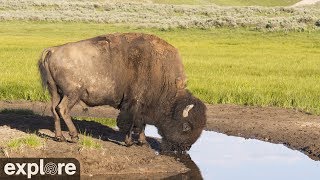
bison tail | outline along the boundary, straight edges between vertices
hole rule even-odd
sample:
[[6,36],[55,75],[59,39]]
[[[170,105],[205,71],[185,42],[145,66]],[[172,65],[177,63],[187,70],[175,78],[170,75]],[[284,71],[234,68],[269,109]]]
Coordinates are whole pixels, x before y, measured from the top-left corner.
[[43,51],[41,56],[38,62],[38,66],[41,78],[42,84],[43,89],[46,90],[48,85],[48,81],[51,79],[51,75],[49,69],[47,61],[50,58],[51,54],[51,49],[49,48]]

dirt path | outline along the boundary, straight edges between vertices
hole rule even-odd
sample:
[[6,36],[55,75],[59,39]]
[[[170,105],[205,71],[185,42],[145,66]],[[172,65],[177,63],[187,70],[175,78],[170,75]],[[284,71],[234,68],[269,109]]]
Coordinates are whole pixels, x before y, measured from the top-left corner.
[[[264,108],[260,107],[247,107],[232,105],[207,105],[208,109],[208,114],[207,130],[210,130],[224,133],[228,135],[238,136],[248,138],[253,138],[274,143],[280,143],[284,144],[290,148],[302,151],[303,152],[313,159],[320,160],[320,116],[311,115],[290,109],[274,108],[268,107]],[[50,116],[49,105],[39,102],[18,102],[0,102],[0,109],[8,108],[9,109],[28,109],[40,115],[39,117],[48,115]],[[118,111],[108,107],[103,107],[87,108],[84,106],[78,105],[72,110],[72,115],[80,116],[105,117],[116,118]],[[101,131],[96,134],[102,133],[106,130],[100,127]],[[45,117],[45,119],[49,121],[49,117]],[[8,125],[0,121],[2,125]],[[47,127],[54,128],[48,125],[46,125]],[[109,138],[113,135],[109,134]],[[31,121],[27,123],[32,123]]]
[[320,2],[320,0],[303,0],[293,5],[293,7],[307,5],[316,4],[314,3]]

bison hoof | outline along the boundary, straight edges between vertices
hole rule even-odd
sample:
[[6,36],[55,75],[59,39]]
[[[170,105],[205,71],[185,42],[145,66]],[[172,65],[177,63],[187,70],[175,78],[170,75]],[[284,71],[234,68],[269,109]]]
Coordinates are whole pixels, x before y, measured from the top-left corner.
[[128,142],[126,140],[125,144],[128,148],[129,147],[133,145],[134,143],[132,141]]
[[71,142],[73,143],[77,143],[79,141],[79,137],[78,136],[75,136],[71,137]]
[[56,136],[54,139],[55,141],[60,142],[65,142],[66,140],[67,139],[63,136]]
[[138,141],[137,145],[145,147],[150,147],[149,143],[146,141]]
[[132,146],[134,144],[132,140],[130,139],[126,139],[125,141],[125,145],[128,147]]

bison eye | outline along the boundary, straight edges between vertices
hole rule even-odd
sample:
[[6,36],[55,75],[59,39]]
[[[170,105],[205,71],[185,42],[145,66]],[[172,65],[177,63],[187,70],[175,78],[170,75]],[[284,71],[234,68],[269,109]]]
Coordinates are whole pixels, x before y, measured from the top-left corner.
[[189,123],[188,122],[184,122],[186,123],[183,123],[182,130],[183,132],[187,132],[191,130],[191,127]]

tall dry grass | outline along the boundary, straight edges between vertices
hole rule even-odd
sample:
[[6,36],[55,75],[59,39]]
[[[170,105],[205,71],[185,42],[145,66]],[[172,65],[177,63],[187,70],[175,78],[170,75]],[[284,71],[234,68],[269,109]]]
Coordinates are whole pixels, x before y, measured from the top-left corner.
[[279,30],[302,30],[319,28],[320,12],[320,4],[303,7],[226,7],[211,5],[194,6],[184,5],[152,4],[154,3],[126,3],[98,1],[90,1],[74,0],[70,1],[56,0],[14,0],[0,0],[0,20],[53,21],[93,22],[101,23],[124,24],[129,24],[141,27],[153,27],[165,30],[172,28],[198,28],[205,29],[221,27],[229,27],[233,28],[242,27],[254,29],[274,31]]

